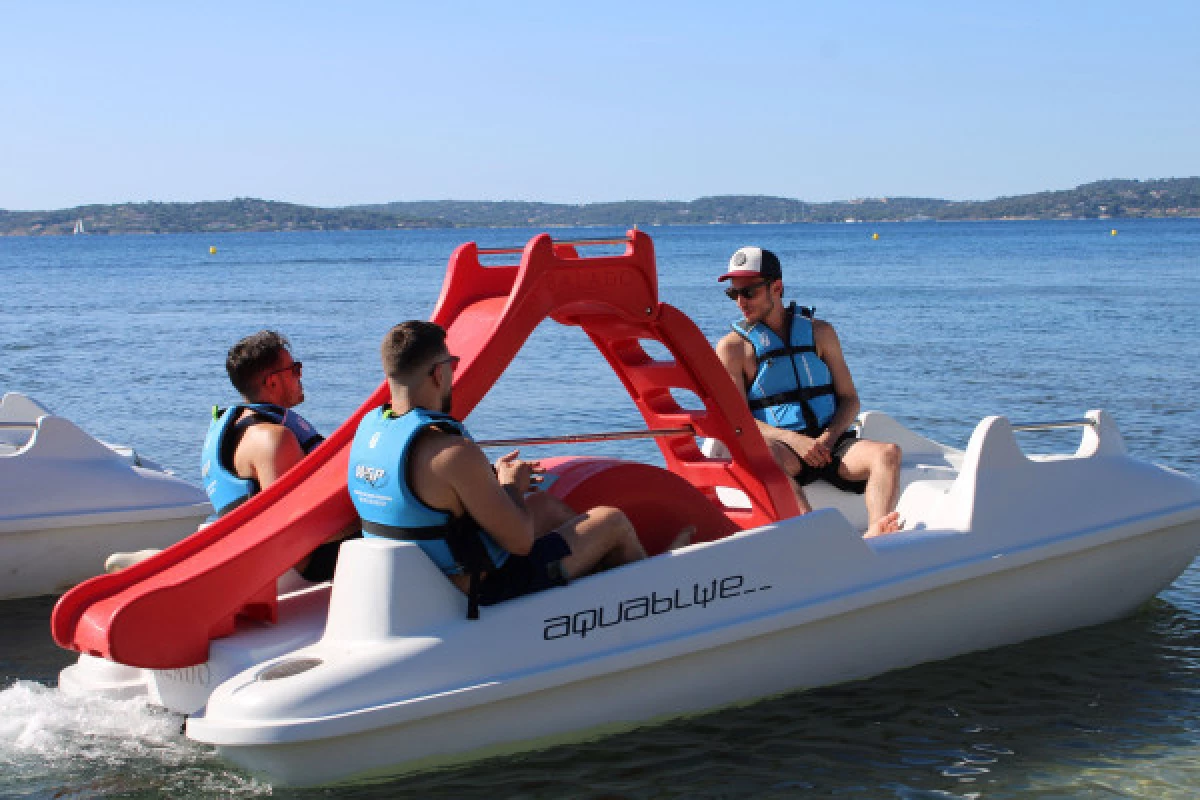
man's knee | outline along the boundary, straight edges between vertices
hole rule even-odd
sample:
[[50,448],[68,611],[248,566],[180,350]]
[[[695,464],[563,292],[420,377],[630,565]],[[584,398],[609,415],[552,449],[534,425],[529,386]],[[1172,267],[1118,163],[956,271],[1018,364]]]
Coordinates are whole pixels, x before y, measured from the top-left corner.
[[610,506],[597,506],[589,511],[589,516],[596,520],[597,525],[611,536],[619,539],[636,538],[636,533],[634,527],[626,515],[618,508]]
[[897,445],[893,443],[881,443],[876,458],[876,464],[878,468],[888,472],[895,472],[899,470],[902,458],[902,449]]

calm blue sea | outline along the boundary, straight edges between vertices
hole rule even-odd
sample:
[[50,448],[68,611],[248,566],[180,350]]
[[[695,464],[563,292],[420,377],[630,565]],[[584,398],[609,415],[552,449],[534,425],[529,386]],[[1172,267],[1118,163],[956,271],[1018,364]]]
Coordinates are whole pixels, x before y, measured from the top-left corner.
[[[1112,411],[1133,454],[1200,476],[1200,341],[1193,315],[1200,303],[1200,220],[1099,221],[671,227],[650,230],[658,255],[662,299],[686,311],[715,342],[736,312],[714,282],[733,250],[747,243],[772,248],[783,260],[787,293],[836,325],[865,408],[884,410],[925,435],[961,448],[981,417],[1000,413],[1017,422],[1073,419],[1096,407]],[[1200,578],[1194,568],[1139,615],[1110,625],[820,691],[796,694],[625,735],[336,793],[356,797],[987,797],[1195,797],[1200,787]],[[431,313],[448,256],[464,240],[487,246],[522,245],[536,230],[460,230],[0,239],[0,391],[23,391],[105,440],[130,445],[189,479],[197,480],[199,451],[212,405],[236,399],[222,369],[231,342],[264,326],[284,331],[305,364],[306,414],[323,431],[333,430],[379,384],[378,342],[391,324]],[[210,751],[178,737],[178,721],[133,708],[67,702],[51,687],[71,655],[55,650],[47,632],[50,600],[0,603],[0,797],[317,797],[325,793],[281,791],[225,767]],[[643,422],[616,379],[582,333],[547,322],[468,421],[476,436],[491,438],[639,427]],[[573,449],[660,461],[651,443],[624,443]],[[1032,451],[1075,449],[1077,434],[1021,440]],[[555,237],[618,235],[619,229],[554,230]]]

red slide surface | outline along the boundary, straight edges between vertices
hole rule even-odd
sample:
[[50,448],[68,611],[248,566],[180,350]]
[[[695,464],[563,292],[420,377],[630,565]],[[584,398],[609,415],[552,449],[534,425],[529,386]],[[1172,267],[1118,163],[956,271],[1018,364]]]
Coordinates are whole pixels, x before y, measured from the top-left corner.
[[[453,389],[455,418],[465,419],[511,362],[528,337],[545,318],[582,328],[615,370],[651,429],[688,428],[695,431],[657,438],[669,470],[686,480],[723,511],[738,530],[797,514],[794,496],[783,473],[776,467],[745,403],[702,334],[685,314],[659,301],[653,244],[643,232],[630,231],[621,254],[581,258],[573,245],[614,244],[591,241],[556,243],[547,234],[538,235],[521,250],[481,250],[472,242],[455,250],[432,319],[447,328],[449,350],[461,358]],[[211,640],[231,633],[238,616],[273,621],[276,617],[276,578],[320,543],[357,520],[347,489],[348,453],[360,418],[389,399],[384,383],[329,439],[273,485],[204,529],[156,555],[115,574],[98,576],[77,586],[59,599],[52,616],[53,639],[61,646],[137,667],[165,669],[204,663]],[[722,508],[716,497],[716,486],[739,487],[751,501],[750,509]],[[696,437],[713,437],[727,444],[731,458],[714,460],[701,454]],[[478,256],[521,252],[520,265],[482,267]],[[647,354],[640,341],[657,341],[669,351],[673,360],[656,360]],[[682,408],[671,390],[691,394],[702,408]]]

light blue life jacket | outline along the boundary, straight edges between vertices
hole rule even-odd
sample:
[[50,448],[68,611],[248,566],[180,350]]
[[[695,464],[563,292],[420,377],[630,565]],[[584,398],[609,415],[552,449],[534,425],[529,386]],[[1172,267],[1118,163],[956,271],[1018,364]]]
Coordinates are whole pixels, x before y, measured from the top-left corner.
[[[235,429],[263,423],[281,424],[294,434],[302,450],[308,455],[324,439],[309,422],[295,412],[273,404],[257,403],[235,405],[223,410],[214,405],[213,418],[202,448],[202,479],[205,490],[216,512],[217,517],[224,515],[260,491],[257,480],[241,478],[233,470],[233,454],[236,444],[231,434]],[[254,412],[239,420],[241,412],[246,409]]]
[[748,327],[745,319],[734,323],[732,329],[753,345],[758,370],[747,392],[748,406],[755,418],[770,425],[800,432],[814,437],[822,433],[836,412],[836,398],[829,369],[816,353],[811,309],[800,308],[793,302],[784,312],[785,341],[766,325],[760,322]]
[[368,413],[360,422],[350,450],[347,487],[361,520],[363,536],[415,542],[446,575],[464,574],[476,575],[503,565],[510,555],[468,515],[455,518],[448,511],[431,508],[418,498],[409,486],[407,473],[409,453],[419,434],[430,428],[469,437],[464,426],[450,416],[418,407],[398,417],[386,405]]

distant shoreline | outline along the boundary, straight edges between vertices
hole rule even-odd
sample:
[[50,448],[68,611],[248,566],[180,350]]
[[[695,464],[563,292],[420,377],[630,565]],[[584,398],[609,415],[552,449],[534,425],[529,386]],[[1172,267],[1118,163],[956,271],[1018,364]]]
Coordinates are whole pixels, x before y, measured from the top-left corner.
[[482,228],[541,228],[756,224],[1081,220],[1107,220],[1200,217],[1200,177],[1153,180],[1104,180],[1069,189],[979,201],[950,201],[932,198],[882,197],[815,204],[790,198],[746,195],[708,197],[690,201],[633,201],[581,204],[559,204],[513,201],[422,201],[325,208],[246,198],[200,203],[130,203],[86,206],[52,211],[0,211],[0,236],[31,236],[184,233],[203,233]]

